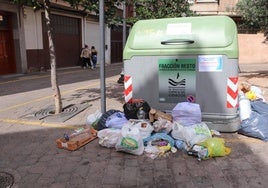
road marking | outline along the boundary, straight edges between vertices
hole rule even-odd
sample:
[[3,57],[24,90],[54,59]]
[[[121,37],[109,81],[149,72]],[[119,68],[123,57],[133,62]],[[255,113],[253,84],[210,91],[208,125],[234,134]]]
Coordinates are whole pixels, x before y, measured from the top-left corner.
[[0,122],[6,123],[19,124],[25,125],[40,126],[55,128],[60,128],[73,129],[77,129],[78,127],[70,125],[66,125],[58,123],[57,124],[55,123],[48,123],[40,121],[29,121],[25,120],[11,119],[0,119]]

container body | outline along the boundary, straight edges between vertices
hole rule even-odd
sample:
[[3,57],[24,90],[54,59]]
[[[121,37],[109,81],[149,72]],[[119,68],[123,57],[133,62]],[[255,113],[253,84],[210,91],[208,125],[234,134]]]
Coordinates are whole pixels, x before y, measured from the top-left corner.
[[208,123],[209,127],[216,130],[226,132],[233,132],[238,130],[240,124],[237,101],[238,95],[237,91],[238,69],[238,51],[237,32],[235,23],[228,17],[222,16],[206,16],[200,17],[176,18],[140,21],[135,24],[128,38],[124,51],[124,73],[132,78],[132,90],[133,98],[141,98],[147,101],[154,108],[164,111],[169,112],[175,107],[177,103],[186,101],[189,97],[199,104],[202,112],[202,120]]

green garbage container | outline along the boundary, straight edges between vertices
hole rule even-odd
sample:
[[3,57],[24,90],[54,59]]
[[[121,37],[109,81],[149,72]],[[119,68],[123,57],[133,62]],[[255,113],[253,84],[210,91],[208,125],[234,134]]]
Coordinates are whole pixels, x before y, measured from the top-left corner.
[[234,132],[239,129],[240,123],[237,101],[238,96],[237,92],[238,72],[238,42],[236,25],[232,19],[226,16],[200,16],[198,17],[168,18],[164,19],[141,20],[135,23],[130,33],[125,46],[123,54],[125,76],[132,77],[132,97],[145,99],[154,108],[164,111],[169,112],[175,107],[177,103],[186,101],[190,98],[200,105],[202,116],[202,121],[206,122],[210,128],[216,130],[224,132]]

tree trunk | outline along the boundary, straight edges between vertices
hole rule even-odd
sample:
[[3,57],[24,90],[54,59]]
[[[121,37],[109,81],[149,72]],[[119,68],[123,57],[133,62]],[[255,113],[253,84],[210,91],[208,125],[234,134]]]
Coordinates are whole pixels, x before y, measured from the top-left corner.
[[51,75],[51,85],[52,87],[55,104],[55,114],[61,113],[62,111],[62,103],[60,90],[58,84],[56,68],[56,61],[55,50],[52,36],[50,18],[50,1],[48,0],[44,0],[45,11],[45,15],[46,23],[48,30],[49,51],[50,57]]

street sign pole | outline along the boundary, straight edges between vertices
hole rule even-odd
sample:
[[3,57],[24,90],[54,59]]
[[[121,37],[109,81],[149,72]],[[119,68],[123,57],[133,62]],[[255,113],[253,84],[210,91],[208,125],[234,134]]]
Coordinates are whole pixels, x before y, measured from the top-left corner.
[[123,49],[124,49],[126,41],[126,3],[124,0],[123,5]]
[[106,99],[105,74],[105,31],[104,14],[104,0],[100,0],[99,3],[99,14],[100,32],[100,73],[101,91],[101,112],[104,113],[106,112]]

